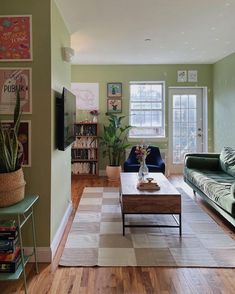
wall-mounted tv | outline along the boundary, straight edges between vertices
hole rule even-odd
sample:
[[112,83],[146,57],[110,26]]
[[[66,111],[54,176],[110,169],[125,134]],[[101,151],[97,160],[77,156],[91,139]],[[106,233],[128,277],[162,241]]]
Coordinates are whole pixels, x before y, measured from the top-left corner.
[[58,97],[56,97],[56,116],[57,124],[56,128],[57,146],[58,149],[63,151],[75,141],[74,130],[74,124],[76,121],[76,97],[74,94],[64,87],[62,95]]

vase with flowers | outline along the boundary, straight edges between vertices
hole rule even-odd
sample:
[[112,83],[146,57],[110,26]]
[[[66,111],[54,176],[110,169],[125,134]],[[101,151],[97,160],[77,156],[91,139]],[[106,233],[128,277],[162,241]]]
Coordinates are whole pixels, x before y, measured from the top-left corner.
[[143,144],[141,145],[137,145],[135,151],[137,159],[140,164],[139,172],[138,173],[138,177],[139,181],[144,181],[145,176],[148,175],[148,168],[146,164],[146,158],[150,152],[150,148],[149,150],[148,145]]
[[96,110],[91,110],[90,113],[93,117],[93,121],[92,119],[93,123],[97,123],[97,118],[99,114],[99,111],[95,109]]

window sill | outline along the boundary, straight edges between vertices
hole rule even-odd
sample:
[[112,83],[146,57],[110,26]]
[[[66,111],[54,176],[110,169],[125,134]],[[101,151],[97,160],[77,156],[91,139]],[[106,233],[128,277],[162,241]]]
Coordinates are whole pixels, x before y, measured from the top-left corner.
[[141,140],[149,141],[153,142],[151,141],[158,142],[168,142],[168,138],[166,137],[154,137],[148,136],[150,137],[144,136],[139,136],[137,137],[128,137],[128,141],[133,142],[135,142]]

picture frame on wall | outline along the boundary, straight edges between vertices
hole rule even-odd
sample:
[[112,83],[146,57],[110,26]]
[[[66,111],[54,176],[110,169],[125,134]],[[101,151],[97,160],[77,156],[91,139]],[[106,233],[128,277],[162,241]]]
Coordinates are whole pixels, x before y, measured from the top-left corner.
[[177,82],[187,82],[187,70],[178,70],[177,73]]
[[112,98],[121,98],[122,96],[122,83],[118,82],[114,82],[116,83],[107,83],[107,97]]
[[0,61],[33,61],[32,48],[32,15],[0,15],[0,25],[1,29],[0,40]]
[[[22,157],[23,163],[23,167],[31,167],[31,121],[29,120],[22,120],[20,123],[18,134],[19,152],[20,156],[24,156]],[[7,120],[3,120],[2,123],[3,128],[12,128],[13,126],[13,121]]]
[[32,69],[24,67],[17,68],[13,68],[9,67],[10,68],[0,68],[0,114],[13,114],[17,95],[18,90],[20,94],[20,101],[23,114],[32,114]]
[[122,100],[121,98],[117,98],[113,99],[112,98],[108,98],[107,101],[107,112],[110,113],[121,113],[122,111]]
[[188,82],[197,82],[198,80],[198,74],[197,70],[188,70]]

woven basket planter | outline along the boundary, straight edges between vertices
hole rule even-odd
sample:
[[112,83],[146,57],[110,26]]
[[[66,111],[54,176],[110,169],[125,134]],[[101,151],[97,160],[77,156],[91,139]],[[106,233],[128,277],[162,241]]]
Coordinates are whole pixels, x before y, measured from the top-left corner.
[[13,172],[7,173],[0,173],[0,207],[6,207],[14,204],[24,199],[25,191],[25,184],[24,176],[22,168],[18,170]]

